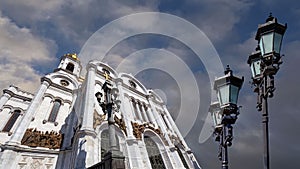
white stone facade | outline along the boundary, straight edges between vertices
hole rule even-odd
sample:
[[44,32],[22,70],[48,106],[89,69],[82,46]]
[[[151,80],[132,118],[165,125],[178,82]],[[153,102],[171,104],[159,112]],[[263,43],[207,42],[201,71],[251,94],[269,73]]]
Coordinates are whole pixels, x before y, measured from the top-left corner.
[[[146,89],[139,81],[129,74],[118,73],[109,66],[99,61],[91,61],[87,66],[86,78],[80,78],[81,65],[76,55],[64,55],[61,60],[58,69],[42,78],[40,87],[34,95],[12,86],[4,90],[0,100],[0,168],[28,168],[62,169],[87,168],[100,162],[107,147],[107,139],[105,133],[108,129],[107,116],[103,111],[95,96],[97,92],[103,93],[102,86],[107,79],[112,83],[114,100],[120,102],[118,111],[114,112],[116,137],[118,142],[118,147],[125,157],[125,164],[127,169],[150,169],[160,165],[167,169],[173,168],[175,169],[194,168],[193,163],[198,163],[190,159],[195,159],[191,151],[181,135],[161,98],[151,90]],[[160,162],[152,162],[156,158]]]

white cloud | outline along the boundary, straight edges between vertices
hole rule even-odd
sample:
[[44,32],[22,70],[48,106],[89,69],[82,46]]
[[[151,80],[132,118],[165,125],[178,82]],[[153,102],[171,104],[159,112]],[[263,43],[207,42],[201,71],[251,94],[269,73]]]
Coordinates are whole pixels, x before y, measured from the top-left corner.
[[233,30],[235,25],[239,22],[241,17],[248,11],[253,4],[253,2],[244,0],[205,0],[200,2],[198,1],[186,1],[187,5],[190,6],[196,5],[197,6],[205,8],[199,8],[202,10],[195,11],[195,13],[189,15],[194,23],[200,27],[208,36],[212,41],[216,42],[225,40],[225,37],[228,37],[234,33]]
[[[103,0],[99,1],[95,0],[80,1],[66,0],[62,1],[58,0],[45,1],[41,0],[29,0],[21,1],[13,0],[9,1],[5,0],[0,0],[1,5],[0,10],[4,11],[6,15],[11,18],[19,24],[32,26],[38,34],[44,30],[39,30],[38,25],[44,22],[48,22],[55,27],[57,34],[79,46],[83,45],[86,40],[96,29],[100,28],[104,22],[108,22],[119,17],[133,13],[145,11],[154,11],[157,9],[158,1],[145,2],[131,1]],[[48,29],[46,26],[44,29]]]
[[19,87],[30,91],[31,92],[35,91],[39,83],[40,74],[32,68],[33,64],[41,66],[48,64],[54,61],[50,56],[54,53],[49,52],[55,49],[55,46],[53,42],[44,40],[35,36],[31,34],[30,29],[26,28],[20,28],[8,18],[1,15],[0,12],[0,82],[1,80],[0,87],[2,89],[8,87],[8,85],[13,84]]
[[39,20],[44,20],[49,19],[55,15],[57,11],[59,11],[64,3],[66,3],[66,1],[56,0],[46,0],[48,1],[42,0],[24,0],[20,1],[16,0],[0,0],[1,5],[0,9],[12,17],[17,23],[24,24],[29,24],[35,22]]

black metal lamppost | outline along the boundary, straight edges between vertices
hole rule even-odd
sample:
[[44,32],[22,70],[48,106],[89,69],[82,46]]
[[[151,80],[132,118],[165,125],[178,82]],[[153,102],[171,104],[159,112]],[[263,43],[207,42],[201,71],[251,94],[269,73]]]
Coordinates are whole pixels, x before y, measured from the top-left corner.
[[117,147],[117,143],[115,129],[114,111],[119,111],[120,107],[121,101],[117,99],[119,90],[115,87],[113,87],[109,80],[109,77],[107,73],[105,73],[106,77],[106,80],[102,87],[103,93],[97,92],[95,95],[100,106],[105,114],[107,114],[108,125],[109,141],[109,151],[105,154],[104,155],[104,160],[103,164],[100,163],[95,165],[93,169],[96,168],[101,168],[101,165],[103,165],[102,168],[114,168],[118,168],[122,169],[126,167],[125,166],[124,160],[125,158],[123,154]]
[[252,76],[252,83],[255,87],[254,92],[258,94],[257,101],[257,106],[258,111],[262,111],[262,118],[264,141],[264,154],[263,158],[264,164],[264,169],[269,169],[270,166],[269,161],[269,145],[268,122],[268,98],[273,97],[273,93],[275,89],[274,84],[274,77],[279,69],[280,64],[282,64],[280,51],[281,49],[283,36],[287,28],[287,24],[283,25],[278,23],[276,18],[270,14],[265,23],[258,26],[258,28],[255,39],[258,41],[258,46],[255,51],[249,57],[247,62],[251,68]]
[[239,109],[237,105],[238,97],[239,92],[243,84],[244,78],[240,78],[233,76],[232,71],[228,65],[225,71],[224,70],[225,76],[216,79],[214,85],[214,89],[217,91],[218,101],[211,104],[209,111],[212,116],[215,129],[214,134],[216,135],[216,139],[220,144],[220,149],[218,157],[222,162],[222,169],[228,169],[228,154],[227,147],[230,147],[232,145],[233,133],[233,129],[232,124],[234,124],[236,120],[239,113]]

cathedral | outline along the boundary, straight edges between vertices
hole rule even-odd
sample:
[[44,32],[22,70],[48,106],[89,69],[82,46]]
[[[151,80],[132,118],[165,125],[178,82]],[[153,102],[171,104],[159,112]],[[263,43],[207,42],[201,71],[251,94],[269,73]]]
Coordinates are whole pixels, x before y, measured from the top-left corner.
[[0,99],[0,168],[23,169],[76,169],[93,168],[144,169],[193,169],[199,166],[192,152],[182,136],[162,99],[153,91],[144,87],[136,78],[129,74],[117,72],[108,65],[96,60],[90,61],[86,68],[86,77],[81,77],[82,66],[76,54],[65,54],[61,59],[57,69],[41,78],[41,84],[35,94],[30,93],[12,85],[5,89]]

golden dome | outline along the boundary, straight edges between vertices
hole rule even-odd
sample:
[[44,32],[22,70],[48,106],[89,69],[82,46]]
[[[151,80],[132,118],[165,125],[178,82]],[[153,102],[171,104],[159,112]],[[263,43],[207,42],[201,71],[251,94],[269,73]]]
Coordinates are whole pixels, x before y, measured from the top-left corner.
[[63,56],[65,56],[70,57],[76,60],[79,60],[76,53],[71,53],[73,54],[68,53]]

